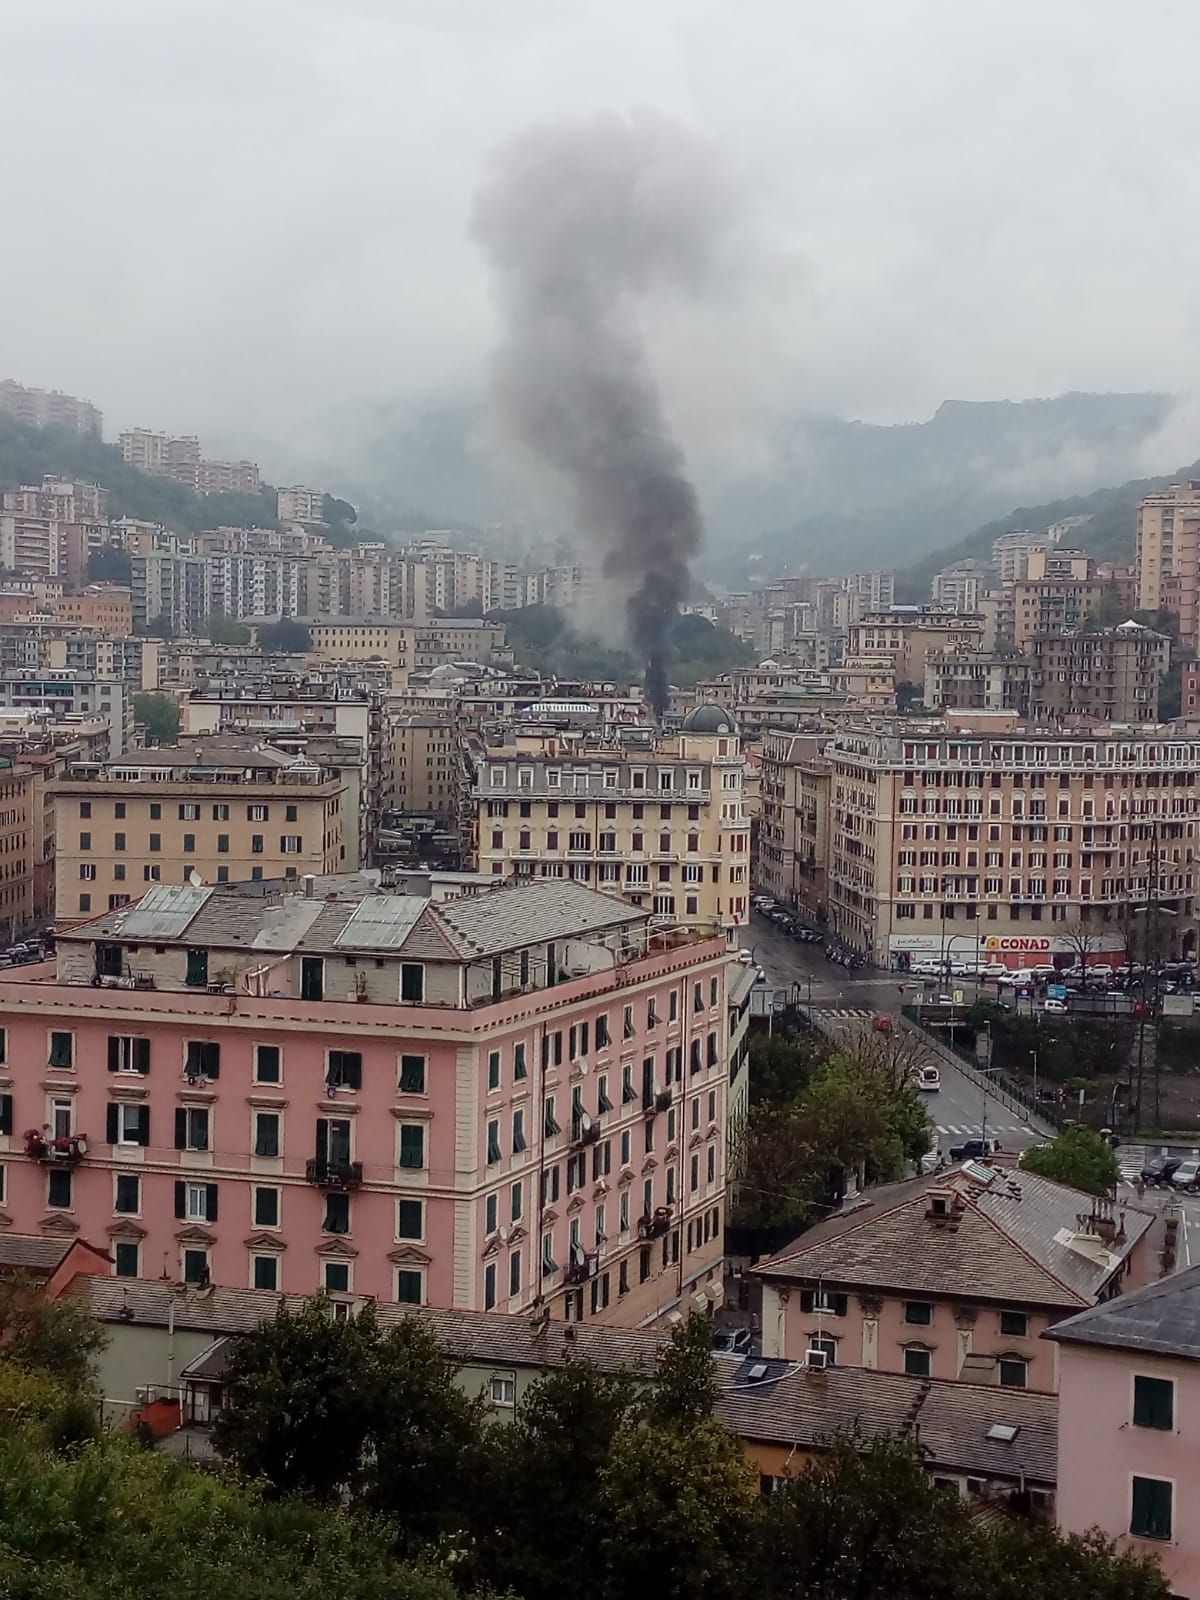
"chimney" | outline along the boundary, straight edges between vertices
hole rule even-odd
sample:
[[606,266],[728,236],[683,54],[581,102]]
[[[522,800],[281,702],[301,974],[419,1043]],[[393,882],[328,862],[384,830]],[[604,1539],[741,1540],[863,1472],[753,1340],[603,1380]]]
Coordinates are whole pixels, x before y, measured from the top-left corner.
[[311,899],[315,897],[315,878],[313,874],[305,874],[302,880],[304,887],[304,898]]

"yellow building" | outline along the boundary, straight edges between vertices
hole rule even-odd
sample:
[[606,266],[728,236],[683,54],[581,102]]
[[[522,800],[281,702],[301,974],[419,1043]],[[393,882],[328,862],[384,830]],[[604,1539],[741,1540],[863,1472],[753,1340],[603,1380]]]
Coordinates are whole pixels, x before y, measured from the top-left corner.
[[654,742],[647,730],[630,730],[644,741],[617,746],[553,733],[522,739],[517,745],[485,751],[478,765],[476,789],[479,870],[498,876],[570,878],[645,906],[663,921],[699,929],[720,927],[729,935],[748,919],[750,823],[745,800],[745,764],[733,718],[719,706],[703,705],[688,714],[678,735]]
[[115,760],[74,765],[52,787],[55,800],[57,880],[56,920],[67,923],[127,904],[155,883],[187,884],[194,873],[207,883],[235,883],[334,873],[342,869],[342,779],[312,762],[227,739],[182,747],[137,751]]
[[459,796],[459,775],[462,770],[460,743],[455,733],[452,716],[418,715],[398,717],[393,727],[392,787],[385,803],[387,808],[415,815],[429,815],[448,820],[457,816]]

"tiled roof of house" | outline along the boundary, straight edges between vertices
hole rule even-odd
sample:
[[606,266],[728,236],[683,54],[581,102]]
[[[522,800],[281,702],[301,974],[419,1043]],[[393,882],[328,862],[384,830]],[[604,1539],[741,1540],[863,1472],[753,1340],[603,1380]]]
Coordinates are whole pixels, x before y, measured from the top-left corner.
[[535,942],[548,942],[646,921],[645,911],[569,880],[544,879],[527,884],[442,902],[432,912],[465,959],[498,953]]
[[[909,1439],[930,1468],[988,1477],[1023,1478],[1042,1486],[1056,1482],[1057,1404],[1055,1396],[835,1365],[817,1373],[794,1363],[748,1358],[737,1366],[718,1357],[719,1392],[714,1414],[744,1440],[810,1449],[826,1444],[837,1434],[854,1434],[867,1442],[890,1435]],[[766,1378],[754,1383],[750,1373],[766,1366]],[[995,1428],[1016,1430],[1010,1439],[993,1433]]]
[[[622,1369],[653,1373],[664,1335],[641,1330],[549,1321],[537,1331],[531,1317],[461,1311],[445,1311],[380,1303],[375,1310],[384,1329],[411,1316],[433,1332],[445,1354],[458,1362],[508,1367],[555,1368],[577,1359],[588,1360],[607,1372]],[[174,1286],[155,1281],[79,1276],[69,1291],[103,1321],[166,1327],[174,1299],[174,1326],[219,1336],[249,1331],[273,1316],[282,1297],[294,1311],[304,1303],[303,1296],[280,1296],[268,1291],[213,1288],[182,1293]]]
[[[969,1163],[962,1168],[868,1191],[862,1203],[818,1225],[755,1270],[766,1278],[782,1282],[820,1280],[823,1284],[977,1298],[1070,1309],[1090,1305],[1133,1247],[1153,1224],[1153,1216],[1130,1206],[1118,1209],[1118,1234],[1108,1242],[1087,1224],[1096,1202],[1080,1192],[1022,1170],[1002,1172]],[[931,1190],[945,1194],[951,1217],[929,1216]]]
[[43,1274],[52,1273],[62,1261],[74,1242],[71,1238],[46,1238],[35,1236],[0,1233],[0,1271],[28,1271]]
[[1112,1347],[1134,1352],[1200,1359],[1200,1264],[1091,1308],[1056,1324],[1043,1336],[1062,1342]]

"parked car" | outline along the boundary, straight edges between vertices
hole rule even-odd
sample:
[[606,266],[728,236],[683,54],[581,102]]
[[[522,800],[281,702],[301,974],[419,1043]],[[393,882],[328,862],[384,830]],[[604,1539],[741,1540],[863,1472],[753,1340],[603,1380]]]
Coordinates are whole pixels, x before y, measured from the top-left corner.
[[740,1328],[713,1332],[713,1350],[717,1353],[742,1356],[751,1353],[751,1335],[748,1329]]
[[1043,1002],[1043,1012],[1052,1014],[1063,1015],[1068,1013],[1068,1004],[1062,1000],[1051,998]]
[[754,960],[753,952],[748,949],[742,949],[737,952],[736,958],[739,963],[746,964],[751,964]]
[[924,1066],[918,1071],[917,1086],[921,1092],[940,1092],[940,1070],[935,1066]]
[[1182,1163],[1181,1159],[1159,1155],[1149,1158],[1144,1164],[1141,1170],[1141,1178],[1145,1184],[1153,1186],[1169,1186],[1177,1169]]
[[956,1146],[952,1146],[949,1152],[951,1161],[955,1162],[980,1159],[995,1153],[1000,1148],[999,1141],[992,1139],[973,1139]]
[[1200,1186],[1200,1161],[1187,1159],[1179,1163],[1170,1177],[1169,1182],[1174,1189],[1196,1190]]

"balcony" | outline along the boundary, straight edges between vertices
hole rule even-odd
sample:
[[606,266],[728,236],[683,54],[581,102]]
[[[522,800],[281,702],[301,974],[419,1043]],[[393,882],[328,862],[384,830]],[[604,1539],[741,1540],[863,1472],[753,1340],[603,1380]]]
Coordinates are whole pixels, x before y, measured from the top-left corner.
[[42,1130],[30,1129],[24,1135],[24,1153],[32,1159],[56,1166],[75,1167],[88,1153],[87,1136],[82,1134],[50,1137]]
[[643,1215],[638,1221],[637,1227],[639,1240],[648,1241],[661,1237],[669,1231],[671,1220],[671,1208],[667,1206],[658,1206],[651,1215]]
[[598,1252],[585,1250],[579,1245],[571,1245],[569,1253],[569,1258],[564,1274],[566,1284],[571,1285],[581,1284],[596,1276],[598,1262]]
[[573,1118],[571,1133],[571,1143],[573,1147],[585,1147],[596,1143],[600,1136],[600,1124],[584,1112]]
[[321,1188],[336,1190],[352,1190],[361,1186],[363,1174],[362,1163],[348,1161],[314,1158],[306,1162],[305,1178],[307,1182]]
[[643,1111],[648,1116],[669,1110],[672,1100],[672,1093],[669,1087],[652,1093],[643,1095]]

